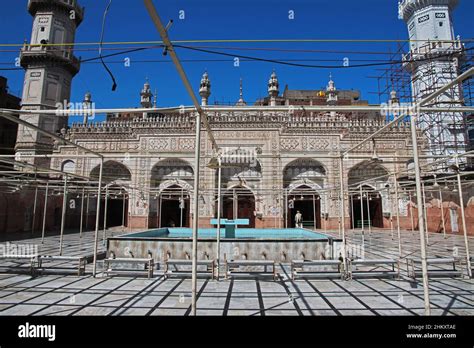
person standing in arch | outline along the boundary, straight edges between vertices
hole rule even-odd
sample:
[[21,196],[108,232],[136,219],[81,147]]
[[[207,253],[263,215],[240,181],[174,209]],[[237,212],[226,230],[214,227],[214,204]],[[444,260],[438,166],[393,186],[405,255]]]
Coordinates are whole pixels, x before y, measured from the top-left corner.
[[302,215],[299,210],[298,210],[296,214],[295,215],[295,227],[298,228],[298,227],[300,228],[304,227],[302,225]]

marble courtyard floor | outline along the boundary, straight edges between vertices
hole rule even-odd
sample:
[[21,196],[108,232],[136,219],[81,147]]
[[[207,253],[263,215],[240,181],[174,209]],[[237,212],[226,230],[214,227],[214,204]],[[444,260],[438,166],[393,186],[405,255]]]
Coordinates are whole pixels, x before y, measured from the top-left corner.
[[[401,280],[385,278],[344,280],[334,279],[303,279],[291,280],[289,276],[289,266],[280,264],[277,269],[279,280],[273,281],[267,278],[256,278],[223,280],[198,279],[197,315],[204,315],[422,315],[424,311],[423,288],[420,280],[415,282],[406,276],[406,268],[402,262]],[[125,276],[104,277],[100,272],[96,278],[92,277],[92,264],[88,263],[85,276],[50,274],[33,277],[27,274],[0,273],[0,316],[17,315],[188,315],[191,311],[191,280],[178,278],[164,279],[161,270],[156,271],[153,279],[141,277]],[[474,315],[474,282],[469,278],[430,278],[430,300],[433,315]],[[398,258],[398,243],[395,232],[393,240],[390,231],[365,232],[364,249],[365,258]],[[445,240],[441,234],[429,233],[428,257],[446,257],[454,255],[465,256],[463,235],[449,235]],[[93,232],[86,232],[81,240],[77,234],[65,234],[63,255],[92,255],[93,245]],[[419,232],[402,231],[402,257],[419,257]],[[59,236],[48,236],[40,249],[43,254],[57,254]],[[348,243],[360,252],[362,240],[360,231],[349,231]],[[22,239],[16,243],[40,244],[40,237]],[[106,249],[100,240],[98,250],[102,252]],[[469,240],[472,255],[474,243],[472,236]],[[338,231],[330,231],[331,235],[338,236]],[[102,264],[99,260],[98,271],[102,270]],[[108,235],[122,233],[109,231]]]

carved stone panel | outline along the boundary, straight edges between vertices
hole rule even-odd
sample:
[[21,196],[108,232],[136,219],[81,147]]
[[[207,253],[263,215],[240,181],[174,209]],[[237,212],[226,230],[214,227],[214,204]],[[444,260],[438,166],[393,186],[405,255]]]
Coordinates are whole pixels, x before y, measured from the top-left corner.
[[330,148],[331,143],[329,138],[313,137],[309,136],[303,136],[299,137],[284,137],[280,138],[280,147],[282,150],[286,150],[290,151],[294,150],[298,151],[311,150],[326,150]]

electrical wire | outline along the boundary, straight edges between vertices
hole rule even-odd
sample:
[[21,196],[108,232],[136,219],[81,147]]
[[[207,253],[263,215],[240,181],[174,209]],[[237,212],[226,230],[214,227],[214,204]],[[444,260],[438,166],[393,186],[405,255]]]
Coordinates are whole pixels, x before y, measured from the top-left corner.
[[[173,40],[171,44],[208,43],[397,43],[420,42],[425,42],[428,40],[422,39],[417,40],[415,39],[196,39],[194,40]],[[103,45],[129,45],[162,44],[164,43],[161,41],[115,41],[111,42],[102,42]],[[56,44],[52,43],[41,45],[50,47],[57,46],[95,46],[101,44],[100,42],[77,42],[73,43],[64,43]],[[448,43],[463,42],[465,43],[474,42],[474,38],[466,38],[468,39],[456,40],[434,40],[437,42]],[[24,46],[24,43],[0,43],[0,47],[20,47]]]
[[[360,64],[344,66],[342,65],[315,65],[294,63],[298,61],[323,61],[325,60],[297,59],[287,59],[283,60],[279,59],[271,59],[235,54],[221,52],[199,48],[191,46],[175,45],[174,47],[186,49],[211,54],[243,59],[247,61],[255,61],[268,62],[276,64],[310,68],[331,69],[339,69],[356,68],[376,66],[393,65],[414,62],[430,61],[436,58],[453,56],[455,53],[450,53],[436,56],[410,60],[394,60],[382,61],[375,63]],[[113,53],[106,55],[81,60],[81,63],[93,62],[97,60],[104,62],[102,58],[106,58],[151,49],[161,48],[165,45],[157,45],[155,46],[142,47]],[[189,59],[182,61],[192,62],[227,61],[225,60],[209,60]],[[23,68],[0,68],[0,71],[5,70],[23,70]],[[154,60],[156,61],[151,60],[147,61],[141,61],[142,63],[165,62],[167,61]],[[474,50],[474,47],[460,50],[459,52],[469,52]],[[354,61],[365,61],[363,60],[351,60]],[[114,62],[107,62],[110,63],[119,63],[116,61]]]
[[[269,62],[274,64],[287,65],[291,66],[311,68],[328,69],[342,69],[355,68],[377,66],[389,65],[393,65],[405,63],[410,62],[418,62],[430,60],[433,60],[434,58],[447,57],[454,55],[454,53],[451,53],[442,55],[438,55],[435,57],[430,57],[412,60],[408,60],[392,61],[384,63],[373,63],[353,65],[343,66],[345,65],[312,65],[306,64],[294,63],[272,59],[263,58],[220,52],[188,46],[180,45],[174,45],[175,48],[179,48],[211,54],[226,56],[236,58],[241,58],[253,60],[258,61]],[[462,52],[473,50],[473,48],[459,50]]]
[[109,0],[109,2],[104,12],[102,24],[101,37],[100,36],[99,51],[99,57],[102,63],[102,64],[110,76],[113,82],[112,88],[112,92],[116,90],[117,84],[114,76],[106,64],[103,59],[102,52],[103,41],[105,26],[106,17],[109,9],[112,2],[112,0]]

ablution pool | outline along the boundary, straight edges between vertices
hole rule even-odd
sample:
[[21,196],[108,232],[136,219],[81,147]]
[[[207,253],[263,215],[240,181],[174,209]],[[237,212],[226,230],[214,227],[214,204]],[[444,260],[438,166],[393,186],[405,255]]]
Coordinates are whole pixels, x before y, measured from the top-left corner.
[[[220,247],[220,259],[274,260],[275,262],[288,263],[294,260],[306,260],[333,259],[339,257],[339,251],[342,240],[325,234],[301,228],[273,229],[236,228],[234,238],[225,238],[225,228],[221,228]],[[167,258],[178,259],[190,259],[192,254],[192,228],[159,228],[145,231],[136,232],[108,238],[107,243],[108,256],[112,252],[118,257],[129,257],[144,258],[151,254],[156,262],[164,262]],[[216,259],[217,245],[217,228],[200,228],[198,232],[198,259]]]

